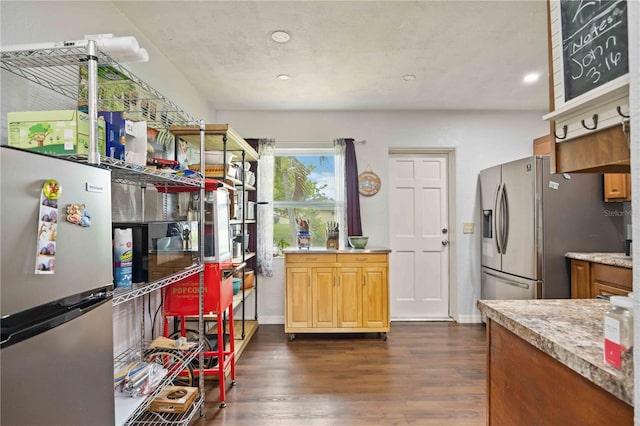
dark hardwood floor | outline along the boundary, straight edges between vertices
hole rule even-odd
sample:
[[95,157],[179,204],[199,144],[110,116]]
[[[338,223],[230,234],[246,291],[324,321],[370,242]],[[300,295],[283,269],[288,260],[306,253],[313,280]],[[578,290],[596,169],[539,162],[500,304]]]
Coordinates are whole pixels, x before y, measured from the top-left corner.
[[485,328],[481,325],[462,325],[451,322],[393,322],[387,342],[381,339],[376,334],[336,335],[297,334],[295,341],[289,342],[282,325],[261,325],[237,364],[236,386],[228,388],[226,408],[219,409],[218,381],[206,379],[205,417],[195,421],[194,425],[282,426],[377,425],[485,425],[485,374],[486,366],[485,343]]

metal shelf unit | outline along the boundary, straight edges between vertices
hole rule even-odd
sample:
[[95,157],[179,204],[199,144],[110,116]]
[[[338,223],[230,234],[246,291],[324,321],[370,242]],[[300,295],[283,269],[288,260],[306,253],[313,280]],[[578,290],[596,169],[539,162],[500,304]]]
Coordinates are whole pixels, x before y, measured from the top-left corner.
[[[135,75],[128,69],[97,48],[94,40],[54,43],[51,48],[18,48],[0,52],[0,68],[48,90],[75,101],[77,105],[86,104],[89,117],[89,155],[64,156],[72,160],[112,169],[112,183],[146,186],[151,185],[167,187],[176,186],[198,187],[203,201],[204,184],[201,177],[189,178],[148,167],[128,163],[99,155],[97,145],[97,111],[102,110],[125,110],[130,121],[145,120],[149,127],[162,131],[176,125],[193,125],[198,123],[194,118]],[[202,315],[203,299],[203,244],[201,240],[198,255],[198,264],[163,279],[124,290],[116,289],[113,293],[113,306],[130,302],[189,276],[199,274],[200,311],[198,316],[200,340],[199,345],[192,351],[184,353],[184,367],[198,357],[201,370],[203,363],[203,334],[204,324]],[[198,414],[203,415],[204,389],[203,373],[199,375],[199,397],[187,412],[180,414],[157,414],[146,411],[152,401],[174,377],[167,375],[151,394],[134,401],[130,411],[122,420],[123,424],[165,424],[186,425]],[[140,342],[114,358],[114,366],[119,366],[133,358],[141,358],[146,342]],[[100,87],[120,88],[110,92],[121,94],[111,98],[104,96],[108,91],[100,91]],[[201,122],[196,127],[201,148],[204,141]],[[98,81],[99,72],[108,74],[110,78]],[[205,226],[200,222],[200,236]],[[144,311],[141,319],[144,330]],[[201,154],[201,165],[205,159]],[[133,401],[127,401],[130,407]]]
[[[201,144],[201,149],[208,150],[223,151],[223,164],[227,164],[227,153],[238,153],[240,157],[239,161],[243,166],[245,162],[259,162],[259,154],[251,145],[227,124],[204,124],[204,140]],[[240,349],[246,345],[255,331],[255,326],[247,327],[247,321],[245,317],[246,298],[250,293],[254,293],[254,325],[258,324],[258,285],[257,268],[254,268],[254,287],[252,292],[247,292],[244,287],[244,272],[243,276],[243,284],[240,292],[241,298],[241,320],[235,322],[240,325]],[[248,185],[245,181],[245,174],[242,168],[240,177],[233,178],[226,175],[227,168],[222,166],[222,175],[207,174],[206,170],[201,163],[200,171],[204,170],[205,177],[214,178],[226,183],[234,184],[234,191],[242,191],[243,212],[247,211],[248,201],[247,192],[256,190],[255,186]],[[201,140],[202,133],[196,126],[190,125],[183,126],[177,125],[171,127],[170,131],[177,137],[194,146]],[[247,221],[245,212],[240,220],[230,220],[230,224],[240,226],[242,235],[246,234],[248,225],[257,226],[257,221],[253,219]],[[233,259],[233,265],[245,265],[246,261],[255,257],[256,253],[247,252],[248,247],[243,247],[242,256]],[[234,308],[239,305],[234,304]]]
[[128,289],[115,289],[113,292],[113,297],[112,304],[115,306],[135,299],[165,287],[169,285],[180,281],[191,276],[199,273],[203,271],[203,265],[201,264],[190,268],[186,269],[161,280],[145,283],[138,285],[134,284],[132,288]]
[[[182,369],[182,367],[194,362],[204,348],[201,344],[191,350],[180,352],[180,354],[184,359],[183,365],[166,375],[158,386],[148,395],[140,397],[120,397],[116,396],[115,402],[116,408],[116,412],[123,416],[127,420],[126,424],[133,425],[187,425],[203,405],[205,396],[201,393],[191,407],[184,413],[174,414],[149,412],[147,410],[151,403],[162,391],[166,386],[171,384],[172,380],[176,378]],[[114,365],[116,369],[124,367],[132,358],[139,357],[140,345],[134,345],[123,352],[114,359]],[[143,342],[143,346],[147,347],[151,342]],[[120,420],[117,418],[116,423]]]
[[[115,289],[113,293],[113,306],[133,301],[194,275],[199,275],[199,285],[200,311],[198,316],[200,340],[197,350],[179,353],[184,356],[183,366],[190,364],[196,357],[200,357],[197,365],[202,366],[202,353],[205,347],[202,340],[204,333],[204,321],[202,314],[204,292],[203,288],[204,284],[203,242],[199,240],[198,260],[197,264],[159,280],[134,285],[129,289]],[[110,168],[112,172],[112,182],[129,185],[137,185],[144,189],[150,185],[159,188],[198,188],[202,202],[204,204],[204,186],[203,181],[199,176],[197,179],[185,177],[151,167],[140,166],[105,157],[100,167]],[[140,398],[139,404],[129,416],[123,424],[130,425],[188,425],[198,412],[203,416],[204,392],[204,380],[199,380],[199,395],[191,407],[184,413],[155,413],[147,410],[152,402],[171,381],[173,377],[164,379],[154,392],[144,398]],[[135,345],[123,355],[119,355],[115,364],[121,359],[140,358],[149,342],[143,342]],[[116,412],[122,409],[130,411],[130,404],[122,404],[122,399],[116,396]],[[204,221],[199,221],[199,235],[203,235]],[[141,317],[142,334],[144,337],[144,307]],[[84,156],[77,156],[76,161],[88,161]],[[163,196],[169,196],[169,191],[164,191]]]
[[107,98],[95,95],[96,107],[100,110],[112,110],[114,105],[121,105],[127,109],[129,120],[146,120],[150,127],[164,129],[179,124],[196,124],[197,120],[112,58],[95,47],[88,39],[82,44],[68,47],[64,46],[54,48],[2,51],[0,67],[5,70],[80,103],[91,105],[90,98],[93,88],[98,88],[98,82],[93,82],[96,76],[92,76],[90,72],[86,81],[81,81],[81,67],[94,62],[97,66],[109,71],[110,81],[101,85],[122,88],[116,92],[127,94],[120,97]]

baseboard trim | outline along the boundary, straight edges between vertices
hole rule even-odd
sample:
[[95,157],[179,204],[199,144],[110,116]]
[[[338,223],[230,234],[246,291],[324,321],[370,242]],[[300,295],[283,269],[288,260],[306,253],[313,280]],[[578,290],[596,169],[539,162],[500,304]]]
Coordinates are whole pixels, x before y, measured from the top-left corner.
[[449,317],[450,318],[393,318],[389,321],[391,322],[450,322],[454,321],[454,319]]
[[277,324],[284,325],[284,317],[282,316],[259,316],[258,321],[261,324],[272,324],[270,325]]
[[482,323],[482,319],[481,315],[460,315],[458,318],[457,322],[459,323],[463,323],[467,324],[472,323]]

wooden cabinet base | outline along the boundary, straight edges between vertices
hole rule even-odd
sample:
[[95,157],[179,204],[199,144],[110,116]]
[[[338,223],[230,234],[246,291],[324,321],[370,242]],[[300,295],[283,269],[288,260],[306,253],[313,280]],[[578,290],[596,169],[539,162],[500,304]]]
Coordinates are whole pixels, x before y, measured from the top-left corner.
[[594,298],[601,296],[621,295],[625,296],[632,291],[632,269],[575,259],[571,259],[571,298]]
[[285,285],[285,332],[290,334],[290,339],[297,333],[354,333],[373,332],[386,333],[390,330],[388,284],[388,253],[316,253],[285,253],[286,280]]
[[578,374],[493,321],[487,320],[488,355],[487,360],[487,399],[488,425],[502,426],[507,425],[613,425],[620,426],[633,424],[633,407]]

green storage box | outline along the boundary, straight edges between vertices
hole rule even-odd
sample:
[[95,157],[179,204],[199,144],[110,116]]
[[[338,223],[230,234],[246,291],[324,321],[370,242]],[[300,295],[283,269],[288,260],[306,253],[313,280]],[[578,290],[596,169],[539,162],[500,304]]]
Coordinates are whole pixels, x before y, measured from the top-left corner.
[[[42,111],[12,112],[8,113],[8,144],[11,146],[49,154],[87,154],[89,150],[89,125],[88,114],[75,110],[56,110],[52,111]],[[98,149],[101,156],[105,156],[106,152],[105,135],[105,120],[98,120]]]

